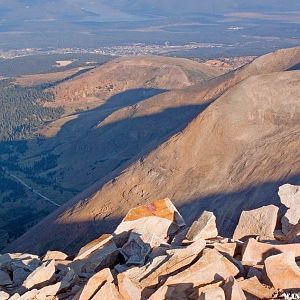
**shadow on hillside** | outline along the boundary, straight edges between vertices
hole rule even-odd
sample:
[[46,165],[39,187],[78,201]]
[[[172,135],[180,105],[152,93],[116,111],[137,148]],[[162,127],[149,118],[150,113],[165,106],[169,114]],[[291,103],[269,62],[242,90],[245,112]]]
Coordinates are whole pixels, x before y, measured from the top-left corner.
[[[53,137],[41,139],[35,139],[26,142],[29,148],[34,147],[35,151],[34,157],[38,160],[43,157],[47,157],[46,165],[40,164],[43,169],[37,167],[30,171],[13,168],[19,165],[13,155],[12,160],[2,161],[0,165],[17,174],[21,174],[27,184],[36,179],[29,177],[34,176],[39,177],[50,164],[50,171],[53,166],[51,154],[58,148],[63,151],[59,158],[73,157],[77,160],[85,160],[90,162],[80,168],[74,169],[72,160],[64,160],[62,171],[74,175],[74,182],[83,182],[76,191],[67,190],[75,195],[90,186],[96,181],[102,180],[103,184],[121,173],[124,169],[163,142],[186,126],[193,118],[208,106],[210,102],[200,105],[189,105],[171,108],[136,117],[127,116],[123,119],[98,127],[96,126],[113,112],[124,107],[136,104],[151,97],[165,92],[165,90],[157,89],[136,89],[123,92],[110,98],[106,103],[92,110],[79,113],[77,118],[63,125],[60,131]],[[18,224],[18,230],[19,234],[40,220],[36,216],[34,220],[28,220],[25,213],[12,218],[10,223],[8,215],[4,216],[7,221],[6,228],[12,227],[13,223]],[[32,207],[32,202],[24,201],[23,206],[17,208],[24,212],[30,207],[34,212],[36,207],[45,207],[47,211],[54,211],[55,207],[40,198],[41,204],[35,203]],[[25,150],[24,141],[9,142],[8,152],[14,146],[23,148],[19,155],[22,159]],[[44,183],[37,183],[36,191],[46,186],[52,186],[53,176],[42,178]],[[91,181],[87,176],[84,172],[93,172]],[[14,215],[15,208],[10,213]],[[32,192],[27,189],[28,194]]]
[[289,71],[300,70],[300,63],[298,64],[297,64],[289,69],[287,70]]
[[[194,220],[205,210],[215,212],[219,234],[226,237],[231,237],[239,219],[241,213],[245,210],[250,210],[273,204],[280,208],[279,216],[282,216],[286,210],[285,206],[281,205],[277,193],[280,186],[286,183],[300,185],[300,174],[284,177],[275,181],[268,181],[255,185],[247,187],[238,191],[223,193],[219,193],[193,199],[181,199],[173,202],[185,220],[187,225],[191,225]],[[34,230],[30,231],[22,237],[22,246],[13,245],[5,249],[5,252],[27,252],[35,254],[42,254],[49,250],[59,250],[72,255],[76,254],[82,247],[91,241],[106,233],[112,233],[122,220],[123,216],[107,216],[99,220],[92,219],[87,222],[82,222],[65,224],[51,223],[43,227],[44,232],[44,236],[41,235],[41,231],[38,231],[39,238],[35,238],[36,234]],[[166,194],[164,197],[171,196]],[[155,196],[151,197],[155,200]]]
[[[125,91],[112,96],[103,104],[96,107],[96,108],[72,114],[79,116],[74,120],[70,121],[63,125],[63,126],[57,135],[63,135],[67,131],[73,132],[73,128],[76,128],[77,124],[88,124],[85,129],[90,129],[91,127],[96,125],[103,120],[108,116],[118,110],[124,108],[128,106],[134,105],[144,100],[157,95],[158,95],[168,91],[163,89],[147,88],[139,88]],[[94,114],[95,115],[94,119],[90,116]],[[50,139],[54,139],[58,136],[55,136]],[[76,135],[80,134],[77,130]]]

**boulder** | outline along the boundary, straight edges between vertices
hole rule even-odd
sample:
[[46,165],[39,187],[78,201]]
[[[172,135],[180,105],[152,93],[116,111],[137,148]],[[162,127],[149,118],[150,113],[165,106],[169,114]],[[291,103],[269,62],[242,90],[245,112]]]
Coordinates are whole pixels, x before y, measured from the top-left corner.
[[60,289],[60,285],[61,285],[58,281],[58,283],[52,285],[46,286],[43,288],[37,291],[35,296],[33,299],[39,300],[43,300],[48,299],[51,297],[53,300],[54,296],[56,296]]
[[214,238],[218,236],[218,232],[216,224],[216,218],[212,212],[204,211],[200,216],[197,221],[193,222],[192,226],[191,226],[186,235],[186,239],[190,241],[194,241],[198,239],[207,239]]
[[110,282],[106,282],[101,288],[91,299],[92,300],[107,300],[105,299],[114,300],[121,300],[123,299],[119,292],[114,284]]
[[244,245],[242,255],[242,261],[244,262],[248,262],[254,265],[259,263],[263,263],[266,258],[275,254],[290,252],[294,253],[293,254],[296,258],[300,258],[300,244],[279,244],[275,242],[273,243],[263,243],[259,242],[252,238],[251,237]]
[[296,263],[294,254],[291,252],[286,252],[288,253],[283,253],[275,255],[268,257],[265,261],[265,271],[268,278],[272,284],[276,289],[300,289],[300,269]]
[[291,208],[292,207],[298,202],[300,203],[300,186],[293,185],[289,184],[286,184],[279,187],[278,195],[279,195],[281,203],[287,207],[287,208]]
[[27,289],[38,288],[40,288],[50,284],[52,280],[55,275],[56,268],[55,267],[55,262],[53,261],[48,261],[46,262],[45,262],[27,277],[23,284],[23,287]]
[[173,238],[177,231],[185,225],[184,221],[174,205],[169,199],[155,200],[151,203],[134,208],[130,210],[121,223],[114,232],[115,240],[118,246],[122,247],[123,243],[127,241],[126,233],[135,232],[139,234],[144,242],[149,244],[151,248],[157,246],[161,243],[168,242],[171,237]]
[[135,265],[144,265],[145,262],[147,257],[151,250],[150,246],[148,244],[144,243],[142,239],[140,238],[139,234],[132,232],[134,233],[131,233],[128,241],[123,246],[120,252],[124,257],[128,266]]
[[60,281],[59,292],[63,292],[71,287],[77,282],[78,278],[79,277],[75,274],[74,270],[70,269],[69,270],[69,271],[63,278],[58,281]]
[[159,283],[159,279],[162,279],[168,275],[189,265],[198,257],[204,248],[206,244],[205,240],[200,239],[188,247],[184,248],[173,249],[167,250],[167,257],[162,257],[162,262],[159,266],[155,267],[149,268],[142,274],[142,279],[139,281],[145,286],[149,286],[154,285]]
[[125,299],[123,300],[132,300],[141,299],[142,295],[142,289],[139,287],[124,274],[122,272],[120,275],[119,273],[117,277],[118,281],[118,286],[120,295]]
[[220,287],[214,287],[209,289],[208,289],[200,294],[198,300],[213,300],[211,299],[218,300],[225,300],[225,294],[222,288]]
[[29,275],[31,273],[27,271],[22,268],[16,268],[13,272],[13,282],[15,286],[19,286],[22,285],[22,284]]
[[52,260],[66,260],[68,256],[64,253],[59,251],[48,251],[43,258],[43,261]]
[[81,248],[78,253],[77,256],[78,257],[82,256],[84,253],[88,253],[92,252],[89,250],[93,249],[92,250],[96,248],[100,245],[101,245],[107,241],[107,240],[111,240],[112,236],[109,234],[103,234],[98,238],[90,242]]
[[234,277],[229,277],[226,281],[222,288],[223,288],[225,294],[226,300],[246,300],[246,297],[243,291],[240,287],[238,283],[235,279]]
[[237,244],[233,242],[234,243],[219,243],[217,242],[210,245],[220,252],[224,254],[227,254],[233,257],[234,256],[237,245]]
[[[195,287],[223,280],[231,276],[238,275],[239,271],[234,264],[233,264],[226,258],[214,249],[210,249],[203,254],[203,255],[196,263],[190,266],[190,267],[179,273],[169,277],[166,281],[163,286],[158,289],[150,298],[151,300],[156,299],[164,299],[169,287],[172,286],[172,294],[176,294],[178,288],[183,289],[185,285],[187,289],[192,287],[190,285]],[[171,297],[170,293],[167,294]]]
[[9,253],[4,253],[6,254],[0,254],[0,267],[3,267],[4,266],[12,260]]
[[235,240],[242,239],[248,237],[252,237],[259,236],[268,239],[274,239],[274,232],[277,220],[278,209],[279,208],[273,205],[268,205],[270,206],[265,206],[260,208],[249,211],[243,211],[240,217],[239,222],[235,230],[233,237]]
[[283,216],[281,220],[282,226],[282,232],[286,235],[290,233],[290,232],[293,228],[293,226],[297,225],[300,219],[300,186],[296,186],[288,184],[287,184],[280,187],[279,190],[278,194],[280,198],[282,204],[284,204],[288,209],[284,216]]
[[0,286],[4,287],[3,286],[11,285],[13,283],[8,273],[4,272],[5,271],[0,270]]
[[32,272],[41,265],[41,263],[40,259],[37,255],[33,255],[25,253],[26,254],[20,253],[14,253],[12,254],[7,254],[8,259],[5,265],[7,267],[9,264],[9,269],[12,271],[16,269],[17,268],[22,268],[27,271]]
[[148,282],[153,283],[151,282],[157,283],[157,279],[156,272],[154,275],[153,272],[154,272],[169,259],[169,256],[165,255],[164,256],[160,256],[156,257],[144,266],[140,267],[138,267],[130,268],[124,271],[120,270],[124,275],[132,281],[138,286],[142,288],[144,288],[148,286]]
[[246,298],[250,300],[259,299],[272,299],[272,298],[276,291],[274,288],[268,287],[261,284],[257,277],[252,277],[252,278],[240,281],[238,283],[240,287],[244,292],[246,296]]
[[75,270],[80,274],[81,272],[86,273],[93,273],[107,267],[113,266],[117,258],[119,252],[115,244],[111,235],[107,235],[103,238],[97,239],[97,242],[92,242],[92,243],[80,250],[79,254],[69,266]]
[[91,277],[85,285],[82,290],[81,290],[74,296],[74,300],[88,300],[92,298],[100,288],[102,286],[107,282],[112,283],[114,279],[111,273],[110,269],[106,268],[97,273]]
[[74,300],[77,293],[78,293],[82,290],[82,286],[79,286],[80,282],[79,284],[76,284],[66,291],[64,292],[60,292],[57,298],[59,299],[54,298],[56,299],[55,300],[61,299],[68,300]]

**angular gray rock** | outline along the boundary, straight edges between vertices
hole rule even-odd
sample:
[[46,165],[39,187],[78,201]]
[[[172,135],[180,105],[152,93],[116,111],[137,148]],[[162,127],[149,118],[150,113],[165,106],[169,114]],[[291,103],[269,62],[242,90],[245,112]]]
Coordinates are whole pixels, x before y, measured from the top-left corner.
[[13,283],[8,273],[4,272],[5,271],[0,270],[0,286],[5,287],[3,286],[11,285]]
[[145,243],[144,243],[139,234],[132,232],[134,233],[131,233],[127,243],[125,243],[120,251],[124,257],[128,266],[137,265],[144,265],[147,257],[151,250],[150,245]]

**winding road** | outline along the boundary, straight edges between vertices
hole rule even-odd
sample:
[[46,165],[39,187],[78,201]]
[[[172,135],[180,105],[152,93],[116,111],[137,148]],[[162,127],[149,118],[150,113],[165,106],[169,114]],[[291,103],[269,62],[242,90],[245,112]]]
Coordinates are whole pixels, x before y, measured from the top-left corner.
[[35,190],[27,184],[20,178],[15,175],[12,174],[8,171],[2,167],[1,168],[4,172],[6,174],[12,178],[17,181],[32,192],[33,193],[41,198],[55,206],[60,207],[60,205],[47,197],[41,194],[39,191]]

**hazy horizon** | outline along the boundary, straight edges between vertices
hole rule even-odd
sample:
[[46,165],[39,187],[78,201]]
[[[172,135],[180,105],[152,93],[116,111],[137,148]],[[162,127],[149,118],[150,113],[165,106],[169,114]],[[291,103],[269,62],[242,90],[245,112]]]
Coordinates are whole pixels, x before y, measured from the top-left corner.
[[[295,0],[283,1],[272,0],[247,2],[247,1],[220,0],[204,1],[188,0],[183,2],[178,0],[144,0],[140,1],[108,0],[89,1],[77,0],[44,0],[40,1],[34,0],[5,0],[0,2],[0,49],[42,48],[47,47],[62,48],[66,47],[93,48],[116,45],[130,45],[135,43],[156,44],[163,44],[167,42],[174,45],[180,45],[194,42],[201,43],[217,43],[223,45],[222,51],[213,51],[211,55],[217,53],[227,55],[252,54],[261,54],[279,48],[294,46],[300,44],[300,2]],[[244,51],[231,51],[233,47]],[[249,49],[244,53],[245,46]]]

